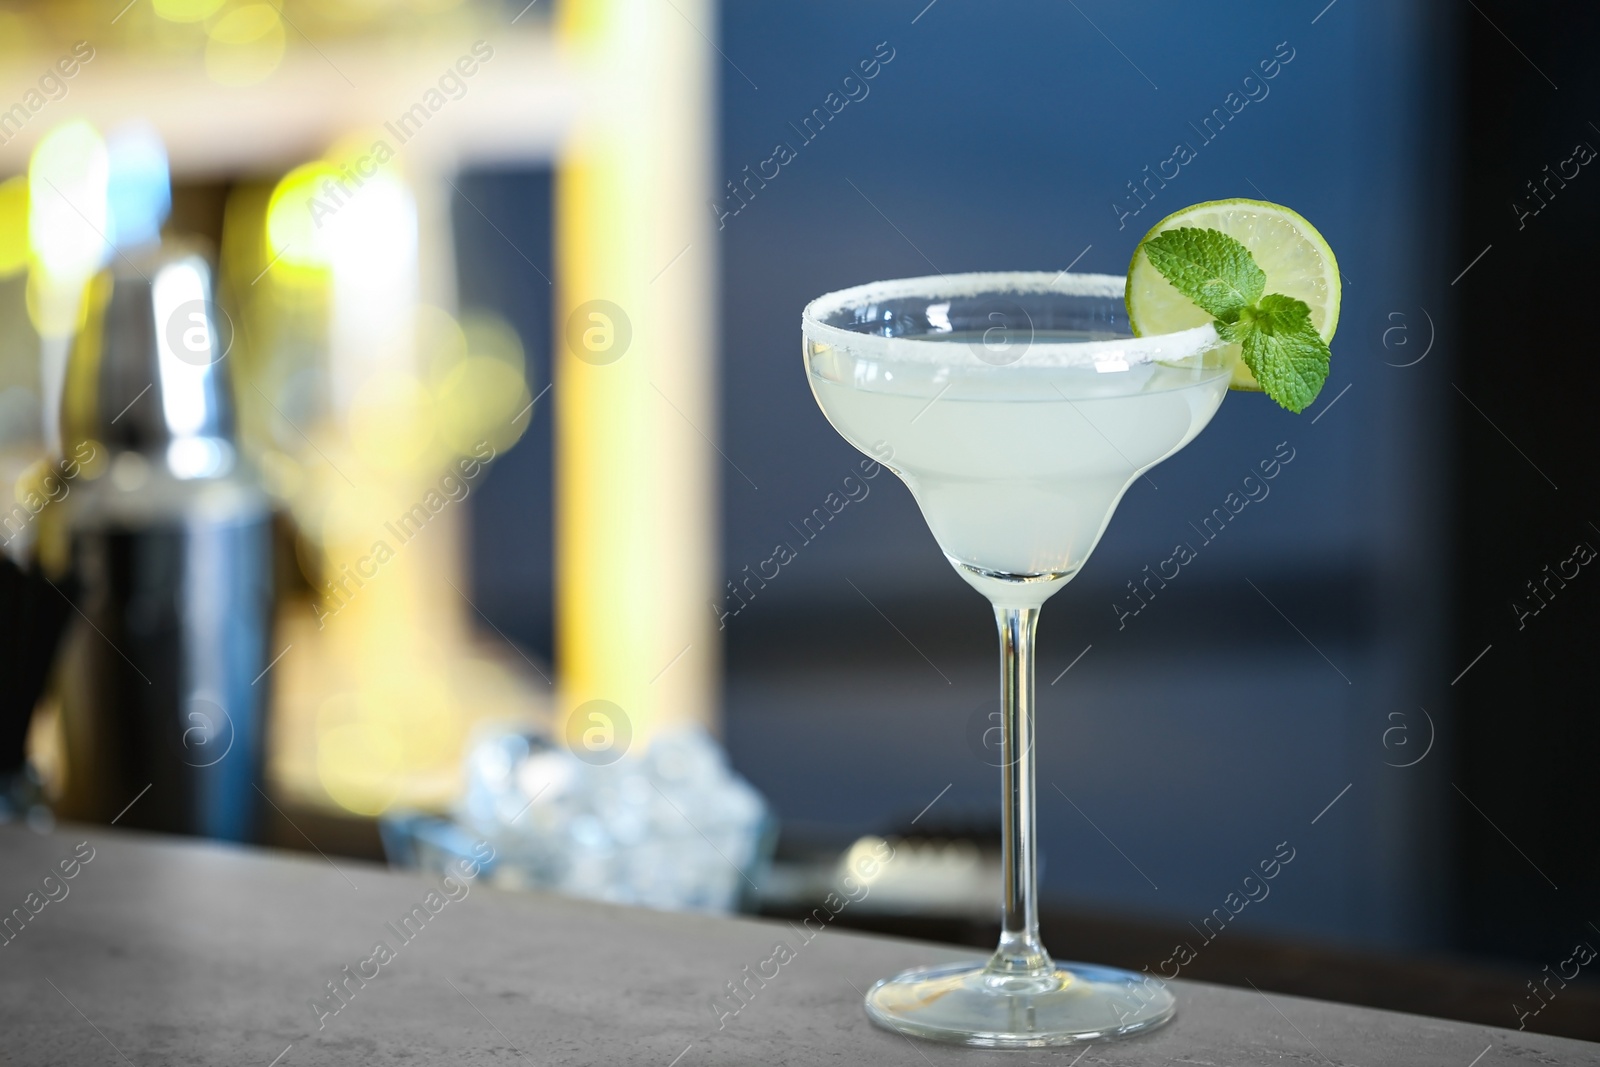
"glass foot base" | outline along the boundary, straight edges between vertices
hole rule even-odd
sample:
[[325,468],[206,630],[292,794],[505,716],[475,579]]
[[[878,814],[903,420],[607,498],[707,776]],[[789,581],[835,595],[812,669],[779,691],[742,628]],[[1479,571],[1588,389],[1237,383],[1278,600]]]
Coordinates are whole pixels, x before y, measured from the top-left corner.
[[914,969],[876,983],[865,996],[865,1010],[877,1025],[915,1037],[962,1045],[995,1048],[1032,1047],[1112,1040],[1153,1030],[1173,1018],[1176,1006],[1172,994],[1155,979],[1123,970],[1087,964],[1057,962],[1054,974],[1039,978],[997,976],[986,971],[983,963],[956,964]]

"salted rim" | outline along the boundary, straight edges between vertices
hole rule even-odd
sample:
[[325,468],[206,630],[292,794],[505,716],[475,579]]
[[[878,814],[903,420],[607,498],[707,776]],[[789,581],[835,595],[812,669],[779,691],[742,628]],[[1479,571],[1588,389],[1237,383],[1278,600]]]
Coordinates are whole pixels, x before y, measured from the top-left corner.
[[[872,282],[828,293],[811,301],[801,313],[804,336],[847,351],[852,356],[900,362],[951,363],[953,354],[965,352],[965,346],[931,341],[925,337],[892,337],[859,333],[822,321],[848,308],[915,296],[932,300],[1012,293],[1057,293],[1061,295],[1123,299],[1126,283],[1125,277],[1101,274],[1032,272],[975,272]],[[1101,363],[1112,358],[1134,363],[1188,359],[1225,344],[1210,323],[1172,333],[1084,342],[1032,342],[1018,359],[1006,366],[1071,366]],[[974,364],[987,366],[972,356]]]

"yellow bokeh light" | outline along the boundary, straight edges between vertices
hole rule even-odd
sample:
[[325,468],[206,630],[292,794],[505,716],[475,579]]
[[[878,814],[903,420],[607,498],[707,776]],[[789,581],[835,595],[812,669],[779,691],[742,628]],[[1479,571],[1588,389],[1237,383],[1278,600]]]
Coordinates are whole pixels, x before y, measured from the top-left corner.
[[31,324],[41,337],[66,337],[79,332],[87,323],[89,304],[82,298],[84,287],[81,283],[53,279],[48,274],[37,270],[28,272],[25,288],[25,306]]
[[329,575],[336,577],[339,564],[353,562],[343,557],[367,553],[375,538],[383,535],[382,523],[390,514],[403,510],[410,502],[403,493],[397,495],[392,487],[371,486],[353,489],[346,486],[344,491],[328,498],[317,520],[307,524],[307,533],[318,539],[319,543],[339,558],[326,561]]
[[364,462],[378,469],[394,471],[416,470],[422,465],[435,434],[435,414],[433,397],[412,374],[393,370],[380,370],[368,377],[353,398],[350,413],[350,436],[353,447]]
[[330,265],[330,249],[327,236],[313,217],[312,203],[321,193],[325,182],[337,181],[339,173],[330,163],[318,160],[293,169],[280,180],[269,200],[266,217],[269,256],[279,264],[302,268],[325,269]]
[[518,441],[533,418],[524,349],[515,329],[502,317],[482,311],[470,311],[462,317],[461,329],[468,357],[458,361],[437,381],[436,390],[439,434],[442,442],[459,456],[467,454],[486,441],[500,452]]
[[445,682],[444,665],[423,654],[424,650],[407,648],[405,654],[393,656],[383,673],[371,676],[361,696],[361,721],[384,723],[394,731],[402,749],[405,765],[413,770],[441,762],[454,763],[455,754],[449,746],[456,732],[455,711]]
[[222,7],[226,0],[153,0],[153,9],[158,16],[169,21],[182,23],[197,22],[206,19]]
[[29,240],[37,263],[44,272],[77,285],[100,266],[109,251],[103,235],[107,230],[109,161],[105,142],[93,126],[83,120],[74,120],[52,130],[37,144],[30,159],[28,179]]
[[26,177],[17,176],[0,183],[0,278],[15,274],[27,265],[29,253],[28,186]]
[[255,84],[267,78],[280,65],[285,51],[286,33],[277,9],[266,3],[250,3],[228,12],[209,29],[205,60],[207,75],[220,85],[235,87]]
[[419,304],[415,310],[415,346],[424,379],[430,386],[436,387],[468,355],[468,341],[460,323],[446,311],[433,305]]
[[438,390],[437,405],[438,430],[442,441],[457,454],[466,455],[482,442],[487,442],[500,452],[518,440],[531,420],[530,394],[521,374],[501,360],[474,355],[466,359],[447,375]]
[[210,39],[225,45],[249,45],[270,37],[274,30],[282,31],[281,18],[276,8],[267,3],[251,3],[232,10],[209,29],[208,34]]
[[514,328],[502,317],[482,311],[473,311],[464,315],[461,326],[471,355],[496,360],[507,365],[520,377],[525,375],[525,355],[521,341]]
[[60,476],[55,471],[52,464],[44,460],[39,460],[25,468],[17,478],[13,491],[15,502],[25,506],[32,512],[36,512],[46,506],[46,501],[62,493]]
[[372,271],[389,269],[415,254],[416,228],[414,201],[405,183],[373,161],[366,161],[364,176],[325,158],[296,167],[279,182],[268,203],[266,223],[269,254],[292,267],[328,269],[351,277]]
[[318,189],[321,194],[312,205],[314,223],[324,235],[335,272],[367,289],[379,278],[391,277],[415,258],[417,247],[417,225],[415,201],[408,187],[392,170],[374,166],[368,177],[358,183],[347,178],[345,186],[331,190],[325,185]]
[[366,815],[380,815],[398,795],[402,765],[402,747],[390,730],[379,723],[358,722],[331,728],[322,732],[317,744],[317,767],[322,786],[336,803],[355,813]]

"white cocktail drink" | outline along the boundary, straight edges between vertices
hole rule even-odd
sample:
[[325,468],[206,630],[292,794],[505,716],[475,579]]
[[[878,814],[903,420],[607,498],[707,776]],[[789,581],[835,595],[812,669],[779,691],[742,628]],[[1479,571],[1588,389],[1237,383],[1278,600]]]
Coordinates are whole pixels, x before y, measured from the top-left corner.
[[[851,444],[885,462],[910,487],[939,545],[961,575],[997,602],[1036,604],[1077,573],[1092,552],[1123,493],[1140,474],[1186,445],[1209,421],[1227,392],[1229,372],[1209,325],[1159,339],[1119,337],[1110,330],[1048,329],[1035,325],[1025,303],[987,314],[997,323],[986,331],[954,328],[948,301],[939,300],[896,336],[838,334],[827,344],[812,336],[807,358],[811,389],[828,420]],[[1066,300],[1104,298],[1105,290],[1120,291],[1121,279],[1068,275],[1055,282]],[[1018,301],[1048,303],[1051,294],[1022,294]],[[997,276],[1015,288],[1029,276],[1012,276]],[[946,279],[930,279],[945,292],[952,286]]]
[[[958,339],[936,353],[948,353],[950,364],[892,365],[856,359],[844,351],[815,361],[811,384],[820,406],[839,433],[863,451],[890,454],[886,462],[910,487],[939,545],[961,574],[989,596],[1000,592],[986,575],[1062,581],[1075,576],[1093,550],[1123,493],[1142,472],[1181,449],[1205,426],[1224,398],[1229,380],[1226,367],[1209,374],[1117,359],[1086,366],[985,365]],[[1037,343],[1070,343],[1069,339],[1036,336]]]

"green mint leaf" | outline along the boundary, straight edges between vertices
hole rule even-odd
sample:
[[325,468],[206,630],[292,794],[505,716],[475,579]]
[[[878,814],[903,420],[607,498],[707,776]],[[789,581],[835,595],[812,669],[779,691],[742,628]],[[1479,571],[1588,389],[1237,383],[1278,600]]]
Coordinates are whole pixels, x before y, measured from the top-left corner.
[[1242,310],[1255,304],[1261,299],[1265,286],[1265,276],[1246,247],[1235,239],[1213,229],[1179,228],[1165,231],[1144,242],[1143,248],[1151,263],[1176,289],[1198,306],[1224,323],[1234,323]]
[[1234,323],[1218,323],[1218,333],[1224,340],[1240,343],[1243,361],[1268,395],[1289,411],[1299,413],[1313,402],[1321,390],[1329,371],[1330,351],[1311,321],[1309,308],[1303,301],[1279,294],[1263,296],[1253,307],[1242,310]]

